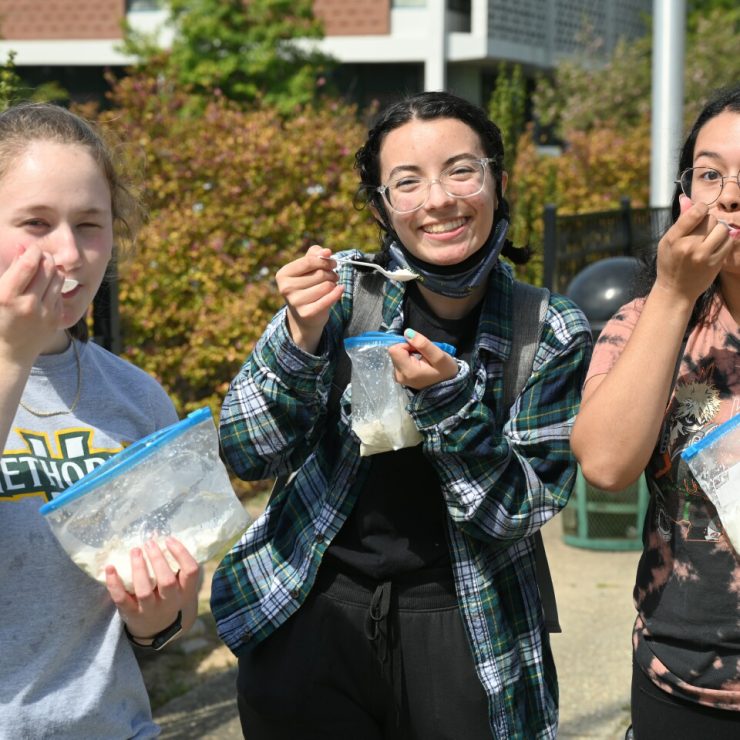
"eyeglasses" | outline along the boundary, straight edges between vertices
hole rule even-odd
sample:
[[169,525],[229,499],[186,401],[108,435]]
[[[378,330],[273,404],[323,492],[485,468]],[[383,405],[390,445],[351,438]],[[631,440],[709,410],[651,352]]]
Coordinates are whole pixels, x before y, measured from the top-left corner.
[[702,202],[709,205],[715,202],[720,196],[726,180],[734,180],[740,189],[740,174],[724,176],[715,169],[707,167],[695,167],[684,170],[675,182],[679,184],[684,194],[692,200]]
[[485,183],[486,165],[495,160],[492,158],[482,158],[478,159],[464,159],[456,162],[441,172],[438,178],[431,179],[414,175],[404,175],[384,185],[379,186],[375,190],[383,196],[391,209],[397,213],[409,213],[419,209],[427,202],[433,183],[439,184],[447,195],[456,198],[467,198],[479,194],[483,189]]

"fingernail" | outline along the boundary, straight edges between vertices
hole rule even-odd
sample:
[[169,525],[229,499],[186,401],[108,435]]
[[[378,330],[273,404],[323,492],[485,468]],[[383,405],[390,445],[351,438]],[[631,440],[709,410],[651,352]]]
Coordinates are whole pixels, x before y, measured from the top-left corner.
[[416,332],[412,329],[409,328],[404,331],[404,336],[409,339],[414,339],[416,335]]

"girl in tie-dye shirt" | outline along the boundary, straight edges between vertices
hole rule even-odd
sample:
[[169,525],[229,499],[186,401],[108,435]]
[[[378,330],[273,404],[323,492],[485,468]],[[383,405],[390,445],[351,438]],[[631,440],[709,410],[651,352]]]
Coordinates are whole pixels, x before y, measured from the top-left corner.
[[740,180],[740,85],[717,95],[702,111],[682,149],[673,203],[673,224],[646,265],[638,298],[620,309],[599,336],[585,385],[582,406],[572,433],[571,444],[587,479],[598,487],[620,492],[645,470],[651,495],[643,533],[644,550],[638,569],[634,595],[638,613],[633,634],[634,662],[632,694],[632,716],[635,740],[659,737],[718,740],[740,737],[740,555],[730,543],[716,510],[680,458],[682,450],[740,411]]

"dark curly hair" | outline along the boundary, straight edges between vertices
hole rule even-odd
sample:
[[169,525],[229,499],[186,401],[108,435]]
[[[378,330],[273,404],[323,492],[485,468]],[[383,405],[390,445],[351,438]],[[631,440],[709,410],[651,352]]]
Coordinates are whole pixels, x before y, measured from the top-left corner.
[[[681,149],[678,163],[676,180],[684,170],[693,166],[695,145],[699,133],[706,123],[725,111],[740,113],[740,84],[718,90],[701,111],[694,123]],[[715,296],[719,289],[719,275],[711,285],[697,300],[694,306],[687,330],[690,330],[698,324],[711,320],[709,314]],[[637,279],[636,292],[637,296],[647,296],[657,277],[657,246],[644,258],[642,268]],[[680,185],[676,183],[671,205],[671,222],[675,222],[680,215],[680,203],[679,198],[682,192]]]
[[[381,112],[368,133],[365,144],[355,153],[355,167],[359,173],[361,183],[355,200],[358,208],[371,204],[379,215],[378,222],[381,229],[381,251],[376,260],[387,262],[387,249],[391,241],[398,239],[392,228],[383,198],[375,189],[380,183],[380,150],[387,133],[413,120],[427,121],[444,118],[457,119],[471,128],[479,137],[486,156],[492,160],[489,164],[495,179],[498,202],[494,218],[494,225],[503,218],[509,219],[509,206],[502,192],[502,180],[504,149],[500,130],[482,108],[449,92],[424,92],[406,97],[392,104]],[[501,253],[516,264],[525,264],[531,255],[528,247],[516,248],[508,239]]]

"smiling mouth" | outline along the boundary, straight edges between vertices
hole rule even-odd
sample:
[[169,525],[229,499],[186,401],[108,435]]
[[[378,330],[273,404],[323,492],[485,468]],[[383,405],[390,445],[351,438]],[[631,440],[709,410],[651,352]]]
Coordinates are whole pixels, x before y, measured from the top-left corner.
[[64,281],[62,288],[62,295],[72,292],[79,285],[78,281],[67,277]]
[[446,222],[424,225],[422,229],[425,233],[436,234],[446,233],[457,229],[464,225],[468,220],[465,218],[460,218]]

